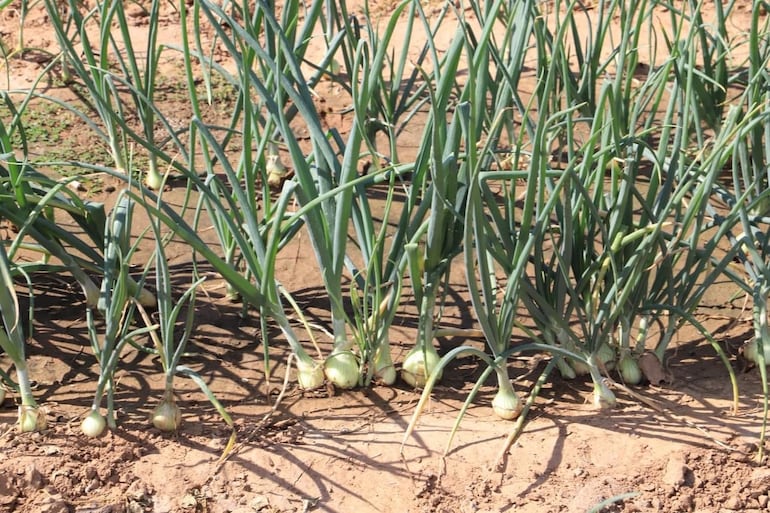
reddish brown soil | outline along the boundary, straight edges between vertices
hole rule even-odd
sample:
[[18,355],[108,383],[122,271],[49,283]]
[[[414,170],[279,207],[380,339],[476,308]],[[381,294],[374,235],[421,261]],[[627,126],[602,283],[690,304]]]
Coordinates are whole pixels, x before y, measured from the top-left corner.
[[[608,499],[623,496],[605,511],[646,512],[767,511],[770,492],[770,468],[754,462],[762,411],[757,370],[742,373],[735,356],[738,347],[752,335],[750,312],[723,301],[734,291],[728,284],[717,284],[697,314],[731,356],[737,369],[741,396],[738,414],[731,413],[731,389],[725,368],[700,334],[686,327],[671,348],[666,365],[674,379],[670,383],[636,388],[635,393],[656,402],[656,408],[620,391],[618,408],[598,413],[590,404],[591,385],[585,381],[566,382],[554,376],[536,401],[522,435],[496,466],[513,425],[491,415],[492,386],[484,388],[466,415],[447,456],[442,456],[460,406],[482,370],[475,360],[458,360],[445,374],[415,432],[400,448],[420,394],[403,385],[307,396],[290,384],[278,405],[287,354],[276,331],[270,378],[265,375],[258,320],[254,311],[243,317],[240,306],[223,300],[224,285],[212,276],[196,309],[197,328],[184,363],[198,371],[234,417],[237,444],[224,460],[220,460],[231,432],[194,383],[178,379],[178,399],[184,415],[181,430],[170,436],[153,429],[147,419],[163,388],[159,363],[149,355],[130,351],[117,375],[118,430],[94,441],[83,437],[78,426],[92,398],[97,370],[85,330],[85,309],[77,289],[66,280],[41,280],[35,298],[35,332],[29,347],[31,372],[50,427],[44,433],[18,434],[14,426],[16,406],[11,396],[0,409],[0,511],[27,513],[266,512],[583,512]],[[298,239],[278,264],[279,276],[311,320],[323,326],[329,319],[316,265],[306,240]],[[456,272],[443,320],[446,325],[472,327],[461,271]],[[401,361],[414,340],[414,307],[407,293],[400,318],[391,335],[395,361]],[[12,87],[25,87],[46,62],[36,52],[8,62]],[[511,364],[517,390],[526,394],[545,363],[538,357],[517,357]],[[29,46],[52,48],[49,30],[39,12],[28,19],[26,35]],[[189,252],[178,246],[170,256],[180,283],[190,270]],[[18,23],[11,8],[1,12],[0,29],[6,41],[13,37]],[[339,113],[346,105],[343,97],[327,94],[325,108]],[[172,13],[163,22],[165,38],[179,37]],[[481,346],[478,340],[440,339],[441,352],[464,342]],[[330,341],[320,332],[316,334],[325,351]],[[70,139],[80,137],[83,131],[73,130]],[[110,200],[108,186],[101,197]]]

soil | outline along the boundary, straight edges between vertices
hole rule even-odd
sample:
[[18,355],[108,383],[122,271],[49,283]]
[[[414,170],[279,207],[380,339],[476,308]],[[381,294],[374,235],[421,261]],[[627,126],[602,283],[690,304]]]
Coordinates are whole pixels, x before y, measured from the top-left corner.
[[[224,284],[212,274],[196,307],[196,330],[184,362],[203,377],[235,421],[236,445],[223,457],[232,432],[198,387],[180,377],[176,396],[184,415],[180,430],[170,436],[151,427],[148,418],[164,387],[159,362],[149,354],[129,350],[116,378],[117,429],[94,441],[81,434],[79,425],[90,404],[98,373],[85,327],[85,308],[77,288],[65,278],[46,277],[36,281],[34,335],[30,338],[29,361],[40,403],[46,409],[49,428],[41,433],[21,434],[15,429],[16,406],[10,397],[0,408],[0,511],[21,513],[258,512],[586,512],[606,501],[605,512],[767,511],[770,500],[770,467],[755,460],[762,416],[761,385],[757,370],[743,369],[737,349],[752,336],[751,313],[738,301],[726,303],[736,289],[728,283],[717,283],[696,315],[725,349],[737,371],[740,399],[737,412],[732,410],[732,391],[725,367],[699,332],[685,326],[669,349],[665,365],[667,381],[618,392],[619,405],[610,411],[596,411],[590,402],[592,387],[586,380],[564,381],[554,374],[535,402],[522,434],[510,448],[505,444],[514,424],[493,417],[490,404],[494,388],[485,386],[468,410],[446,455],[444,450],[463,401],[483,370],[475,359],[454,361],[423,413],[412,436],[404,436],[421,394],[404,384],[343,392],[326,389],[311,395],[283,382],[288,352],[280,343],[272,343],[270,372],[266,372],[258,316],[224,299]],[[320,327],[329,323],[318,269],[306,240],[296,239],[284,254],[277,271],[308,317]],[[44,53],[33,49],[6,62],[8,89],[27,88],[48,62]],[[473,327],[460,268],[453,275],[443,325]],[[395,361],[401,361],[414,340],[414,307],[408,293],[391,337]],[[513,358],[510,369],[518,392],[526,394],[546,363],[542,355]],[[53,50],[55,44],[40,5],[25,20],[25,36],[28,47]],[[189,250],[178,244],[169,257],[180,285],[191,270]],[[9,45],[18,30],[18,11],[12,6],[0,12],[0,31]],[[87,132],[73,125],[60,137],[77,149],[96,144]],[[177,41],[180,26],[172,8],[161,19],[162,39]],[[326,84],[324,108],[331,113],[343,113],[347,99]],[[114,184],[92,181],[85,194],[110,203]],[[75,95],[53,78],[44,84],[48,93],[71,101]],[[480,340],[438,339],[442,353],[459,344],[483,345]],[[170,112],[183,105],[171,88],[165,101]],[[171,85],[179,64],[169,61],[164,72]],[[320,330],[316,335],[323,351],[329,350],[329,339]],[[138,34],[146,23],[138,10],[134,19]],[[388,2],[379,2],[380,12],[388,12]],[[47,155],[44,142],[34,152]],[[172,188],[166,197],[181,193]]]

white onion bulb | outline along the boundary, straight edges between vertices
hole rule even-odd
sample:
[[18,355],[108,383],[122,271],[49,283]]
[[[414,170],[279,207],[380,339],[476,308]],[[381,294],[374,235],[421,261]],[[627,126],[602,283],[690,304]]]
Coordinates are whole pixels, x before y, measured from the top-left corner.
[[624,382],[625,383],[631,385],[638,385],[642,380],[642,373],[636,360],[629,354],[622,357],[619,363],[619,369]]
[[324,366],[324,372],[328,380],[337,387],[343,389],[349,389],[355,387],[358,383],[360,375],[360,370],[357,359],[353,353],[349,351],[340,351],[331,354],[327,359]]
[[104,432],[106,425],[106,419],[96,410],[92,410],[84,419],[81,424],[81,430],[87,437],[98,437]]
[[493,410],[498,417],[505,420],[512,420],[518,417],[523,407],[521,400],[513,390],[507,390],[499,389],[493,399],[492,404]]
[[[435,349],[431,345],[423,352],[422,348],[416,347],[410,351],[403,364],[401,375],[402,379],[410,385],[416,388],[424,387],[428,378],[436,367],[441,358]],[[441,379],[441,373],[438,374],[437,379]]]
[[172,394],[166,394],[153,411],[151,419],[154,426],[159,430],[167,432],[176,431],[181,423],[181,412],[174,399]]
[[323,386],[324,380],[324,374],[322,366],[314,362],[304,363],[298,360],[297,367],[297,378],[300,388],[307,390],[312,390]]
[[28,432],[41,431],[47,428],[47,421],[45,415],[45,413],[35,406],[18,405],[18,423],[20,432]]

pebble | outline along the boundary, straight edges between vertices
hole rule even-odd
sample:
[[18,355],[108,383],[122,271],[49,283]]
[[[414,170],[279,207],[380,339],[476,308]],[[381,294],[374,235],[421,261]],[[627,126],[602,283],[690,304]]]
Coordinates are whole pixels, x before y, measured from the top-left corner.
[[93,479],[98,476],[97,475],[97,471],[96,470],[93,466],[89,465],[84,468],[84,475],[86,479]]
[[148,495],[146,486],[140,480],[135,480],[131,484],[126,492],[127,498],[132,499],[136,501],[141,501]]
[[683,460],[678,458],[672,458],[667,465],[663,477],[663,482],[668,485],[679,487],[685,484],[687,475],[692,470],[686,465],[685,465]]
[[724,501],[723,506],[724,508],[732,510],[741,510],[744,506],[741,500],[737,497],[731,497]]
[[113,513],[117,511],[121,511],[120,507],[115,505],[100,505],[95,503],[93,504],[88,504],[76,506],[75,513]]
[[70,509],[69,504],[65,501],[55,496],[50,496],[46,501],[41,504],[38,511],[41,513],[69,513]]
[[6,475],[0,474],[0,506],[8,505],[13,503],[20,492],[11,478]]
[[33,463],[27,467],[25,475],[25,480],[28,486],[33,489],[38,490],[42,488],[44,483],[44,479],[43,476]]
[[43,454],[49,456],[59,454],[61,451],[60,447],[55,445],[46,445],[41,448],[43,449],[42,450]]
[[185,510],[192,510],[196,509],[198,504],[197,500],[193,495],[189,493],[185,495],[180,500],[180,507]]

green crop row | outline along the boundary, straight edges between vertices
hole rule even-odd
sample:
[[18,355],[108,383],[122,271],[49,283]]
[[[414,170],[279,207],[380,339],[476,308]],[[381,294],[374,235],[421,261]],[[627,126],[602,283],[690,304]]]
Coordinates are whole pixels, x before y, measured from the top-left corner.
[[[81,2],[44,1],[60,50],[45,73],[58,70],[87,96],[89,111],[32,89],[3,95],[12,115],[1,131],[0,217],[17,227],[16,237],[2,245],[4,351],[13,358],[22,399],[21,428],[37,429],[24,358],[25,339],[14,297],[14,280],[29,275],[33,266],[13,259],[19,247],[33,247],[44,255],[34,267],[69,271],[85,289],[92,346],[101,371],[92,408],[82,427],[90,435],[114,426],[112,379],[126,344],[139,344],[161,357],[167,388],[153,418],[158,429],[176,429],[181,415],[173,399],[174,376],[184,375],[198,382],[229,423],[229,417],[198,375],[182,363],[185,345],[196,325],[190,313],[202,278],[192,281],[183,296],[174,299],[164,252],[170,240],[183,241],[228,283],[228,293],[259,312],[265,347],[287,343],[296,361],[298,386],[312,390],[327,381],[342,388],[396,383],[397,374],[388,339],[407,286],[418,310],[416,344],[399,365],[404,382],[425,389],[406,436],[448,363],[459,355],[476,355],[488,368],[467,398],[467,407],[489,375],[497,376],[498,390],[492,404],[499,417],[520,420],[555,367],[565,379],[587,374],[593,382],[596,407],[612,407],[615,386],[634,386],[643,379],[637,361],[645,353],[664,360],[669,343],[684,322],[701,329],[725,363],[737,398],[737,387],[727,354],[693,315],[707,289],[726,275],[753,299],[756,335],[745,350],[758,364],[766,390],[767,307],[770,284],[768,228],[770,127],[767,24],[757,1],[750,26],[741,34],[729,33],[736,2],[717,3],[715,19],[704,21],[698,1],[605,0],[586,10],[578,1],[493,0],[443,8],[428,15],[417,0],[403,0],[386,16],[349,11],[343,0],[214,2],[199,0],[177,4],[183,39],[176,47],[158,42],[160,0],[148,2],[149,31],[141,41],[131,35],[123,3],[111,0],[86,9]],[[84,200],[25,161],[26,138],[19,118],[33,97],[65,107],[110,147],[112,163],[77,161],[68,165],[113,175],[125,183],[113,210]],[[299,306],[277,276],[276,262],[284,248],[301,233],[310,240],[326,294],[333,347],[328,355],[311,356],[289,314]],[[449,273],[453,267],[464,267],[475,324],[457,332],[483,335],[486,350],[463,345],[440,357],[436,348]],[[189,94],[189,119],[176,120],[156,98],[160,59],[178,59]],[[525,401],[512,386],[507,362],[513,355],[533,351],[548,353],[550,361]],[[329,127],[315,90],[325,80],[350,96],[347,130]],[[156,244],[152,257],[140,262],[129,219],[136,208],[152,219],[146,233]],[[207,121],[213,83],[226,83],[234,92],[224,124]],[[164,184],[172,177],[190,192],[183,207],[164,201]],[[67,214],[88,237],[69,235],[56,220]],[[205,243],[200,230],[209,221],[219,244]],[[373,214],[375,191],[386,199],[380,221]],[[513,329],[525,330],[531,342],[513,344]],[[267,339],[268,322],[279,328],[283,339]],[[137,282],[128,271],[137,263],[145,271]],[[406,137],[416,150],[403,158]],[[183,315],[183,336],[173,329]],[[146,309],[158,308],[153,322]],[[651,325],[663,326],[651,337]]]

